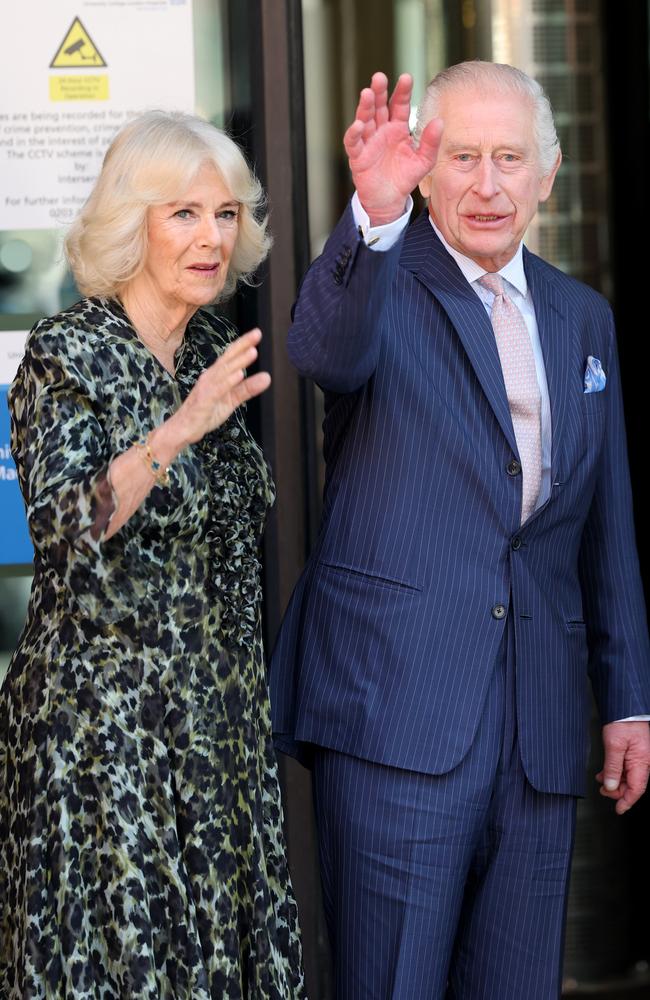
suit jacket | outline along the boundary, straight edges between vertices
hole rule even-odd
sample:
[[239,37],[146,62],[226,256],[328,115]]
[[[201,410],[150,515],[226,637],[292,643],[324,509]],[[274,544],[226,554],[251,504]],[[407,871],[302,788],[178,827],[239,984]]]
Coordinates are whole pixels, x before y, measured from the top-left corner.
[[[514,627],[519,741],[526,777],[540,791],[580,794],[584,791],[592,684],[603,723],[650,711],[649,646],[636,549],[614,328],[610,307],[600,295],[525,250],[524,266],[535,307],[550,393],[553,437],[551,495],[547,502],[520,526],[521,472],[495,339],[485,308],[435,234],[425,211],[392,251],[374,253],[359,239],[349,207],[302,284],[289,337],[289,355],[301,374],[313,378],[325,391],[324,443],[327,474],[320,537],[292,596],[271,661],[271,695],[278,748],[297,754],[301,744],[314,743],[385,764],[431,773],[447,772],[461,760],[472,743],[506,627]],[[599,358],[608,377],[604,391],[585,394],[583,382],[588,355]]]

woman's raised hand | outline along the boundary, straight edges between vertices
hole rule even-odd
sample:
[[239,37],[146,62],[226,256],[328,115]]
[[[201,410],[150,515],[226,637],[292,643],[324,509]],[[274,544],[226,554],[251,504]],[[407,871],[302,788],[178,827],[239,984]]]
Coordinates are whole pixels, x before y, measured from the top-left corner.
[[268,372],[260,372],[247,377],[244,370],[257,359],[257,346],[262,336],[259,329],[254,329],[232,342],[215,362],[201,374],[187,397],[175,413],[147,434],[147,452],[140,443],[134,445],[114,459],[110,465],[110,480],[116,500],[116,508],[105,531],[105,540],[111,538],[129,519],[158,480],[158,471],[169,467],[185,447],[201,439],[205,434],[221,425],[240,404],[266,390],[272,381]]
[[262,393],[270,386],[271,378],[267,372],[258,372],[247,377],[244,370],[258,358],[257,346],[262,336],[260,329],[253,329],[230,343],[221,356],[199,376],[195,385],[173,418],[187,443],[192,444],[225,422],[235,409],[247,400]]

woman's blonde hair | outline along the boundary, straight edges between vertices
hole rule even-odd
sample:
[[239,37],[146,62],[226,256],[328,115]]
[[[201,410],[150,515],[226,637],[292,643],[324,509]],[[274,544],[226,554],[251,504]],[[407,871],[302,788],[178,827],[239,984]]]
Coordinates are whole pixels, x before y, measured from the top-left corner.
[[81,294],[114,296],[143,269],[148,247],[147,211],[150,206],[175,201],[182,195],[205,162],[213,164],[232,197],[240,204],[238,234],[221,298],[231,295],[239,281],[250,284],[252,274],[269,251],[271,240],[264,211],[265,199],[261,186],[236,143],[225,133],[199,117],[179,112],[148,111],[136,117],[120,130],[107,150],[100,174],[91,193],[65,238],[65,252]]

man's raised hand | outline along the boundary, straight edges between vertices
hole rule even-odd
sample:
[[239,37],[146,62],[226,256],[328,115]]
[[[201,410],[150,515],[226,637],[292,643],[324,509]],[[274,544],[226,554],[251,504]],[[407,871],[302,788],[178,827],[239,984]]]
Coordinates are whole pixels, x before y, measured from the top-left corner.
[[412,91],[412,78],[407,74],[400,75],[389,101],[387,76],[378,71],[372,77],[371,86],[361,91],[354,121],[345,132],[344,141],[354,184],[361,203],[370,218],[371,225],[380,225],[393,221],[404,213],[407,197],[424,177],[431,171],[436,161],[442,130],[441,119],[434,119],[425,126],[417,147],[409,131],[410,100]]

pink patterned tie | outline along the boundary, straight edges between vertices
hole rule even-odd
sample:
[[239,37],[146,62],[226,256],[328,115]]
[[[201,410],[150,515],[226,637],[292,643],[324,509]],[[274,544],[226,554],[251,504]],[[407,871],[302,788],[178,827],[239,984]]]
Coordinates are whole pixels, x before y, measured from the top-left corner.
[[528,331],[522,314],[503,289],[503,282],[500,274],[488,273],[478,280],[480,284],[495,295],[491,313],[491,320],[497,344],[509,406],[523,473],[521,523],[525,522],[535,509],[541,483],[541,397],[538,383],[534,356]]

